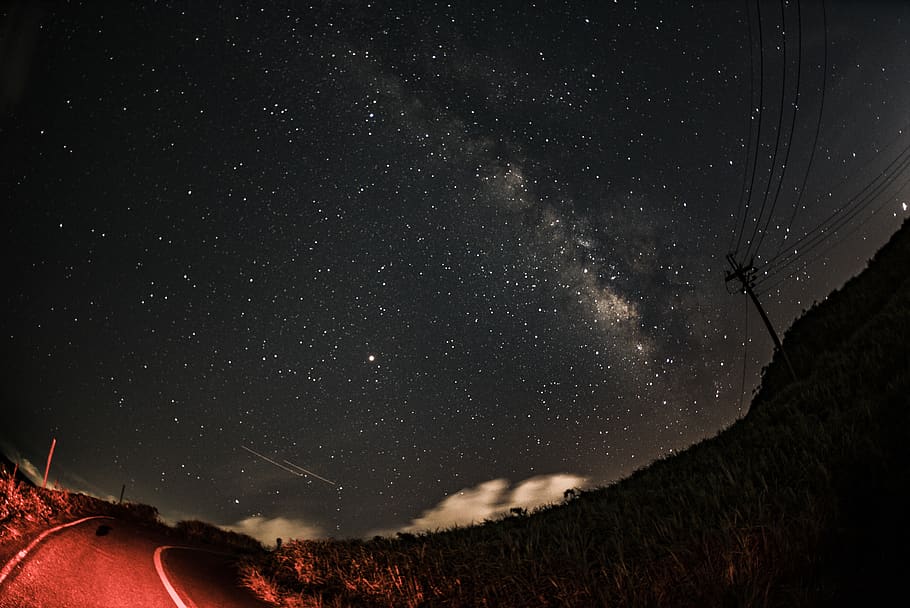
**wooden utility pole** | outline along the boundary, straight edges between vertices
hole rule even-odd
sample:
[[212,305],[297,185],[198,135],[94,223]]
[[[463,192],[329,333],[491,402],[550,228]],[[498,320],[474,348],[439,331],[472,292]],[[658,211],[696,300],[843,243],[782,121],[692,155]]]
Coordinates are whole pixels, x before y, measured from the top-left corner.
[[53,438],[50,448],[47,460],[43,483],[43,488],[46,488],[48,476],[52,458],[54,451],[56,443],[56,438]]
[[733,254],[727,254],[726,258],[732,269],[731,272],[726,273],[725,280],[728,283],[735,279],[739,280],[742,286],[742,291],[748,295],[754,304],[772,339],[776,349],[781,353],[794,381],[796,381],[797,377],[795,371],[771,322],[753,290],[754,286],[756,269],[751,262],[747,267],[735,260]]

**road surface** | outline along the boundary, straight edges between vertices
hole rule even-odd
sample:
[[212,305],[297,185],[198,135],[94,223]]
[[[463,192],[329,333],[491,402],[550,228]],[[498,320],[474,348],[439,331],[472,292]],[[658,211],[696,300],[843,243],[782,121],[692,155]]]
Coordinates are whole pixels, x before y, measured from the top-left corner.
[[93,519],[51,533],[27,552],[0,583],[0,605],[4,608],[56,608],[60,607],[99,608],[198,608],[213,607],[236,608],[263,608],[269,605],[256,599],[249,590],[240,588],[230,556],[198,548],[175,545],[174,540],[152,529],[112,519]]

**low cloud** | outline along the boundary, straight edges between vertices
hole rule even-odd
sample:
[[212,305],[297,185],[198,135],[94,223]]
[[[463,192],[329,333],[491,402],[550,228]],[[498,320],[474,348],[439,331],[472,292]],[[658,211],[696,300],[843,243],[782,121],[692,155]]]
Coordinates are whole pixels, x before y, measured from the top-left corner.
[[0,444],[0,451],[2,451],[6,459],[15,465],[18,464],[19,471],[32,481],[35,485],[41,485],[43,481],[43,472],[29,460],[21,455],[21,453],[13,446],[4,442]]
[[589,484],[587,478],[569,474],[554,474],[533,477],[511,485],[505,478],[494,479],[460,491],[447,497],[405,526],[394,530],[376,531],[377,534],[389,534],[400,531],[414,533],[448,528],[458,525],[469,525],[508,514],[510,509],[515,508],[532,509],[536,507],[561,502],[564,498],[564,492],[568,489],[585,487]]
[[325,538],[325,533],[319,527],[301,520],[281,517],[272,518],[258,517],[250,517],[239,521],[232,525],[220,526],[224,529],[248,535],[267,545],[274,545],[277,538],[281,538],[285,541],[293,539],[302,539]]
[[19,461],[19,470],[27,476],[31,481],[37,485],[41,485],[43,482],[43,472],[38,469],[32,462],[27,459],[23,458]]

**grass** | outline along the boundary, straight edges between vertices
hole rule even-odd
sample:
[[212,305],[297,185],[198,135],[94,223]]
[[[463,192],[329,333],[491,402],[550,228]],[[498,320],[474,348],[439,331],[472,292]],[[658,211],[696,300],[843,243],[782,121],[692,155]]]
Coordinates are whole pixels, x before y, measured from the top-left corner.
[[668,459],[662,460],[607,488],[567,495],[567,502],[472,527],[370,540],[299,540],[245,563],[246,583],[263,598],[282,606],[765,606],[874,605],[902,595],[901,579],[910,561],[904,555],[910,539],[905,515],[910,512],[910,466],[906,449],[910,435],[910,255],[910,223],[906,223],[861,274],[795,322],[783,340],[800,380],[794,382],[777,356],[763,372],[763,382],[747,416],[718,435]]
[[174,526],[176,533],[185,538],[208,544],[227,546],[240,551],[251,553],[263,553],[264,549],[261,543],[252,537],[244,534],[226,530],[206,522],[198,520],[186,520],[177,522]]
[[906,223],[861,274],[795,322],[783,340],[800,379],[794,382],[778,356],[763,371],[763,381],[747,416],[719,434],[608,487],[586,492],[567,492],[565,503],[531,511],[517,510],[499,520],[432,533],[365,540],[297,540],[266,554],[256,540],[195,520],[164,527],[154,506],[135,504],[119,505],[63,490],[44,490],[20,481],[0,466],[0,558],[13,553],[49,525],[96,513],[150,524],[182,541],[215,544],[247,552],[242,569],[246,585],[274,605],[306,607],[553,606],[779,606],[884,605],[889,597],[901,597],[910,536],[905,514],[910,513],[910,285],[910,223]]
[[177,542],[214,545],[238,553],[252,554],[265,552],[260,542],[248,536],[225,530],[201,521],[181,521],[172,526],[165,525],[161,520],[156,508],[146,504],[129,502],[121,504],[106,501],[82,494],[59,489],[43,489],[21,480],[4,465],[0,465],[0,564],[4,563],[14,554],[42,531],[54,525],[91,515],[105,515],[155,528]]

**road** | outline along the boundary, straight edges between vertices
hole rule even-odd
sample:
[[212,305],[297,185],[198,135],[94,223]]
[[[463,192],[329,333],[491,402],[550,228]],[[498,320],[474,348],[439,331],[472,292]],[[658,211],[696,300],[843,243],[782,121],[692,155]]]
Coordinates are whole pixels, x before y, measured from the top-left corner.
[[210,607],[237,608],[263,608],[269,606],[255,598],[250,591],[239,587],[231,556],[199,548],[175,545],[173,540],[152,529],[112,519],[92,519],[50,534],[28,552],[0,584],[0,605],[4,608],[121,607],[140,608],[199,608]]

